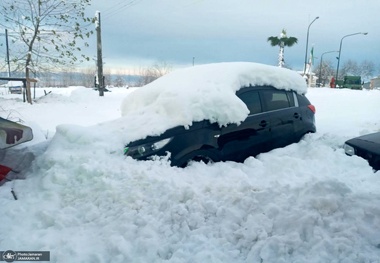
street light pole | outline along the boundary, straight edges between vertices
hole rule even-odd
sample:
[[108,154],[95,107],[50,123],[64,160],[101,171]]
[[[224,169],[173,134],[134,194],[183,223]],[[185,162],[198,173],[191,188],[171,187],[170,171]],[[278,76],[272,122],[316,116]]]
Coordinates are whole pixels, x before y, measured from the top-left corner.
[[322,53],[320,60],[319,76],[319,88],[321,85],[321,76],[322,78],[321,74],[322,75],[321,73],[322,69],[323,55],[326,54],[335,52],[339,52],[337,51],[330,51]]
[[342,42],[344,38],[351,36],[362,34],[362,35],[366,35],[368,34],[367,32],[363,33],[364,32],[359,32],[357,33],[349,34],[344,36],[341,38],[339,51],[337,67],[336,74],[335,83],[335,87],[336,89],[336,85],[338,78],[339,66],[341,58],[341,54]]
[[307,59],[308,47],[309,33],[310,27],[318,18],[319,20],[319,16],[318,16],[309,24],[307,32],[306,48],[305,54],[304,69],[304,76],[306,72]]

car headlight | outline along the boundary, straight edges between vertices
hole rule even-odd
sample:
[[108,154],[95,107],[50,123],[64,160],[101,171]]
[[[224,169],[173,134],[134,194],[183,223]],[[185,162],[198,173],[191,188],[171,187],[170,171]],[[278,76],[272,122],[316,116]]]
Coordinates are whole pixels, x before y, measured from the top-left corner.
[[346,154],[351,156],[354,155],[355,155],[355,151],[354,147],[351,146],[347,144],[344,144],[344,149]]
[[153,154],[164,147],[166,145],[172,140],[172,138],[168,138],[156,142],[148,143],[136,146],[130,147],[126,146],[124,149],[124,154],[130,156],[134,158],[137,158],[147,156]]

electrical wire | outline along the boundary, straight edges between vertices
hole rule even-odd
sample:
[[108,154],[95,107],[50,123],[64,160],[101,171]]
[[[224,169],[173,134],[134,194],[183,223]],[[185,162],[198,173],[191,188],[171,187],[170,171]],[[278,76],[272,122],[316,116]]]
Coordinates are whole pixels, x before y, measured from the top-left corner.
[[142,0],[132,0],[128,2],[122,1],[121,1],[118,3],[109,8],[102,11],[102,15],[104,18],[108,18],[113,16],[121,12],[130,7],[135,5]]

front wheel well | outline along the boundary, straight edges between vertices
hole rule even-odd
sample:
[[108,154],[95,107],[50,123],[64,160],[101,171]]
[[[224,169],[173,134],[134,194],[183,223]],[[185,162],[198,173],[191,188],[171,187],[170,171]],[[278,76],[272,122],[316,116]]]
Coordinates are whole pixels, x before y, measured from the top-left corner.
[[185,167],[192,161],[196,161],[198,162],[202,161],[205,163],[216,162],[220,161],[220,157],[218,151],[214,148],[210,146],[202,146],[200,149],[192,151],[178,160],[173,162],[172,163],[173,166],[176,166],[184,168]]

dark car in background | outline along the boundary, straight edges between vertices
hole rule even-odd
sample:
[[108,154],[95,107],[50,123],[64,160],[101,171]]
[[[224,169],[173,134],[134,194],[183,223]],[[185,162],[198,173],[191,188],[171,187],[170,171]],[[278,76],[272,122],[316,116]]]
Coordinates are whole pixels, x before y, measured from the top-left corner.
[[346,141],[344,145],[344,149],[346,154],[351,156],[356,155],[363,158],[367,160],[370,166],[375,170],[380,170],[380,132],[376,132],[378,133],[373,133],[357,137]]
[[125,155],[140,160],[146,160],[154,156],[164,156],[170,153],[171,165],[184,167],[191,161],[202,161],[206,162],[229,161],[243,162],[247,157],[252,156],[297,142],[307,133],[312,133],[316,131],[315,120],[315,108],[306,97],[306,96],[291,90],[278,89],[272,86],[259,85],[257,86],[247,86],[240,89],[236,92],[236,96],[245,103],[250,112],[247,118],[241,124],[229,124],[222,127],[216,123],[212,123],[207,120],[195,122],[187,128],[181,126],[169,129],[159,136],[148,136],[147,138],[129,143],[124,150]]

